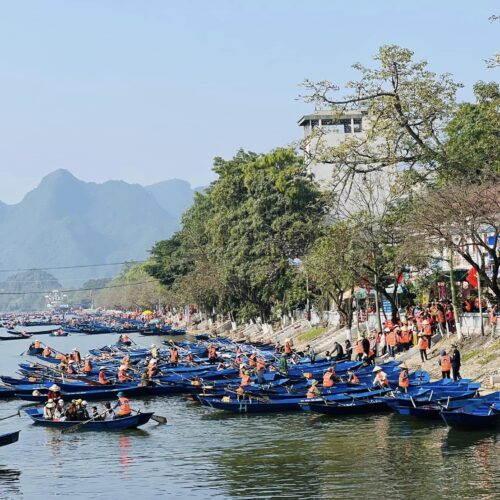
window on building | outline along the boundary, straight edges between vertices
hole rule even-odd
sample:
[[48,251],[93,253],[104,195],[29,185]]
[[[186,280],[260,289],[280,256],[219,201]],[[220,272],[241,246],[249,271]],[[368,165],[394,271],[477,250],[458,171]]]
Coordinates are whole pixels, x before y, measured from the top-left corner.
[[353,120],[354,130],[352,131],[357,132],[361,132],[362,130],[362,119],[360,118],[354,118]]

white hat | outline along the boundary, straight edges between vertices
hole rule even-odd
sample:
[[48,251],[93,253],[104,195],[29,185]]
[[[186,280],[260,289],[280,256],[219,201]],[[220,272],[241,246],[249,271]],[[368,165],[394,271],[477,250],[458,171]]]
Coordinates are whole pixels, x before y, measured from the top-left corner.
[[152,343],[151,348],[155,348],[156,346],[157,345],[153,344]]
[[85,407],[86,405],[87,407],[87,403],[84,399],[81,403],[81,406]]
[[381,370],[383,369],[379,366],[375,366],[372,371],[373,372],[383,371]]
[[59,386],[55,384],[53,384],[49,389],[49,390],[54,392],[59,391],[61,390]]
[[76,347],[71,350],[73,351],[77,351],[78,349]]
[[57,402],[58,405],[60,406],[64,406],[64,401],[63,399],[59,399]]

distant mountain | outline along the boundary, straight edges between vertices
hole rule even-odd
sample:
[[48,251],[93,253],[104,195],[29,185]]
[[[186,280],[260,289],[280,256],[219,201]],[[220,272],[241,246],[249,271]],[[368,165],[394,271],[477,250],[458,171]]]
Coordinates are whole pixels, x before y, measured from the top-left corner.
[[48,292],[57,289],[61,289],[61,285],[54,276],[46,272],[39,270],[32,270],[24,272],[13,274],[4,281],[0,283],[0,311],[12,311],[16,310],[20,311],[41,310],[45,309],[46,305],[45,293],[24,293],[29,292]]
[[[66,170],[57,170],[43,178],[39,186],[27,194],[22,201],[14,205],[0,204],[0,233],[2,237],[0,248],[0,269],[49,267],[97,264],[144,259],[155,241],[168,237],[179,228],[181,214],[192,202],[194,191],[187,182],[178,180],[168,181],[145,187],[120,181],[111,181],[100,184],[83,182]],[[103,277],[102,267],[97,274],[94,268],[50,272],[66,284],[82,284],[84,278]],[[106,275],[116,274],[120,269],[110,266]]]

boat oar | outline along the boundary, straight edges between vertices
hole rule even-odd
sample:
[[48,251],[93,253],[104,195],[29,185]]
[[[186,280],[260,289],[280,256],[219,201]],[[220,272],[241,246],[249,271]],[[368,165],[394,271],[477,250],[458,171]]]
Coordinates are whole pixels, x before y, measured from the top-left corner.
[[0,418],[0,421],[3,420],[17,416],[21,417],[20,416],[20,412],[18,409],[18,412],[12,415],[6,417]]
[[[153,414],[150,418],[160,424],[166,424],[167,422],[167,418],[163,416]],[[139,414],[141,412],[137,410],[132,410]]]

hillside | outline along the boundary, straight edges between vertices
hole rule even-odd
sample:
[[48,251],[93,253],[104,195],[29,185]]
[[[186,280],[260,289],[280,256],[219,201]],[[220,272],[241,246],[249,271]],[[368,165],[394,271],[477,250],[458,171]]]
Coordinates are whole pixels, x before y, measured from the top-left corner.
[[46,272],[39,270],[33,270],[11,275],[4,281],[0,282],[0,311],[12,311],[17,310],[21,311],[40,310],[45,309],[46,303],[45,294],[40,293],[23,295],[24,292],[49,291],[56,289],[61,289],[61,285],[54,276]]
[[[187,182],[175,180],[146,187],[121,181],[111,181],[100,184],[83,182],[65,170],[57,170],[43,178],[39,186],[27,194],[20,203],[13,205],[0,204],[0,231],[3,236],[0,248],[0,269],[26,268],[81,265],[143,259],[155,241],[168,237],[179,227],[181,214],[190,205],[194,192]],[[57,271],[52,273],[66,285],[81,285],[85,278],[116,274],[121,269],[110,267],[99,270],[99,276],[95,274],[96,269]]]

